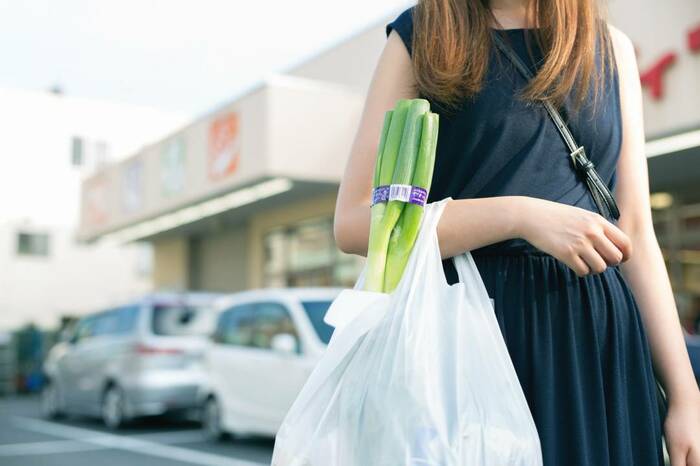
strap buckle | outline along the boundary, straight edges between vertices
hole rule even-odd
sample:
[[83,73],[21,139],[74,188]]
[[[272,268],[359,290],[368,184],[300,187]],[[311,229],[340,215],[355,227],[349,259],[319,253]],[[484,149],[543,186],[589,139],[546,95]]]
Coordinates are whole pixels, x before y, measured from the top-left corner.
[[577,168],[579,167],[578,159],[576,158],[580,155],[579,154],[583,153],[584,160],[586,159],[585,152],[585,150],[583,146],[579,146],[577,149],[570,153],[570,157],[574,167]]
[[594,169],[594,164],[587,157],[583,146],[580,146],[574,151],[570,155],[575,170],[584,172],[588,173],[590,171]]

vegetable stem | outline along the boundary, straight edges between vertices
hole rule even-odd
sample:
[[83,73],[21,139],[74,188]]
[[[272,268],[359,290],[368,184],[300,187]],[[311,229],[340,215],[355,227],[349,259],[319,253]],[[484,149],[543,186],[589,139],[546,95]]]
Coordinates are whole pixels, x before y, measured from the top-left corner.
[[[394,290],[400,281],[418,235],[420,226],[424,211],[424,206],[411,203],[407,203],[402,212],[399,221],[392,231],[389,242],[385,270],[385,276],[383,289],[386,293]],[[436,113],[426,112],[424,116],[421,134],[420,147],[417,158],[415,170],[411,184],[429,191],[433,173],[437,143],[439,117]]]

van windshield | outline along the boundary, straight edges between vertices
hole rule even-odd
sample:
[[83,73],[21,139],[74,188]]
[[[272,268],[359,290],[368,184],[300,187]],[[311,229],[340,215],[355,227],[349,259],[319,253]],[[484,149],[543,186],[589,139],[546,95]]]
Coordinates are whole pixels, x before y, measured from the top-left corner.
[[310,321],[321,341],[326,344],[330,341],[334,328],[326,323],[323,319],[326,312],[330,306],[332,301],[303,301],[302,304]]
[[212,332],[214,324],[214,314],[210,308],[206,307],[199,307],[183,305],[155,305],[152,314],[152,330],[153,334],[163,336],[205,336]]

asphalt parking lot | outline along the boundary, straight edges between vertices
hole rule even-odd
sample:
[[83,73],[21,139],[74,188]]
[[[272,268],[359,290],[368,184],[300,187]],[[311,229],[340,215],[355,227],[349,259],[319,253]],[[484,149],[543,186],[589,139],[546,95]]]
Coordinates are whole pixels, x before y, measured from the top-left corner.
[[204,439],[196,423],[167,419],[150,419],[134,423],[117,432],[112,432],[104,428],[99,421],[83,418],[69,418],[59,421],[48,421],[42,418],[39,411],[39,399],[34,397],[0,399],[0,466],[166,466],[196,465],[207,466],[257,466],[270,464],[273,446],[273,438],[248,438],[215,442]]

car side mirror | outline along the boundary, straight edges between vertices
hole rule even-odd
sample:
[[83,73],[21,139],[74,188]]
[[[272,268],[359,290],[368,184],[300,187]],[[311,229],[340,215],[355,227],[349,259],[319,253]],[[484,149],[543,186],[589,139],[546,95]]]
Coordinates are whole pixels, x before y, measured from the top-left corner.
[[296,353],[297,347],[297,338],[291,334],[287,333],[281,333],[273,336],[270,342],[271,349],[283,353],[292,354]]

